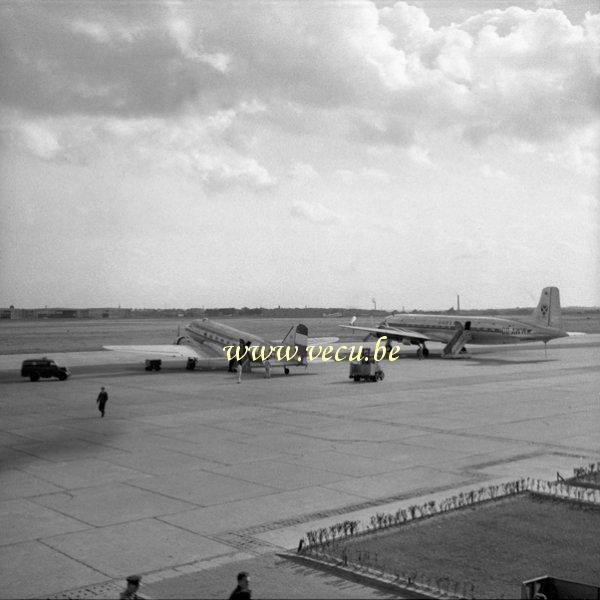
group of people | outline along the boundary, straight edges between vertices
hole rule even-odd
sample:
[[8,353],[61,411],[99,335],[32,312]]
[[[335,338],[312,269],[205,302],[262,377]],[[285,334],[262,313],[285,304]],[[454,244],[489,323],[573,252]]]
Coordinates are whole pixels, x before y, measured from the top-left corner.
[[[242,373],[245,369],[249,372],[251,359],[250,348],[252,342],[250,340],[246,341],[241,338],[239,340],[239,356],[244,358],[237,360],[234,356],[229,360],[228,371],[237,373],[237,383],[241,383],[242,379]],[[271,366],[268,357],[263,363],[265,370],[265,377],[270,379]]]
[[[229,596],[229,600],[251,600],[251,591],[249,587],[249,577],[247,572],[243,571],[238,573],[237,578],[237,586]],[[126,579],[127,584],[125,590],[119,596],[120,600],[139,600],[140,596],[138,595],[141,579],[141,575],[129,575]]]

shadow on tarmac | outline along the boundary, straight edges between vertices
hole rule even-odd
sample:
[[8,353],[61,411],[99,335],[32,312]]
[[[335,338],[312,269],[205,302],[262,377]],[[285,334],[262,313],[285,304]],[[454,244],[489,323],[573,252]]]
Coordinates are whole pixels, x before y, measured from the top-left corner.
[[94,416],[89,418],[90,421],[102,421],[102,428],[98,428],[96,432],[79,429],[72,425],[62,427],[57,424],[55,429],[48,427],[42,439],[23,436],[23,441],[9,446],[0,447],[0,471],[8,469],[12,470],[24,467],[31,463],[39,463],[45,461],[52,461],[58,463],[63,463],[67,456],[77,452],[78,458],[88,458],[85,454],[89,452],[89,458],[95,458],[97,446],[110,446],[112,441],[126,434],[114,427],[114,420],[111,428],[111,420],[108,416],[101,420],[97,409]]
[[[18,370],[0,371],[0,383],[20,383],[35,386],[47,384],[54,384],[67,385],[71,379],[97,378],[99,376],[115,378],[136,375],[144,376],[149,378],[162,377],[183,376],[200,377],[209,373],[221,375],[224,380],[236,379],[236,373],[228,373],[223,369],[200,369],[189,371],[180,366],[165,366],[158,372],[146,372],[143,365],[135,364],[112,364],[108,365],[93,365],[70,367],[71,375],[64,383],[54,378],[41,379],[37,382],[32,382],[27,378],[22,377]],[[310,371],[292,370],[290,375],[286,375],[277,368],[273,366],[270,379],[290,378],[301,376],[313,376],[317,374]],[[250,373],[245,373],[242,380],[264,379],[263,371]]]
[[487,358],[479,358],[473,357],[469,362],[469,366],[500,366],[515,365],[534,364],[543,363],[560,362],[559,359],[553,358],[534,359],[526,360],[511,359]]

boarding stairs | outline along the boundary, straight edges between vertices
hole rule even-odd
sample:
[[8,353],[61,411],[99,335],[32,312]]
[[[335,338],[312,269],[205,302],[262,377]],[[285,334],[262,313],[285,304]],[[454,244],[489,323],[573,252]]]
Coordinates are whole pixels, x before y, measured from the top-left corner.
[[451,339],[442,350],[442,357],[456,357],[464,347],[466,343],[470,341],[472,337],[470,330],[471,321],[467,321],[464,326],[458,321],[455,323],[456,329],[455,333]]

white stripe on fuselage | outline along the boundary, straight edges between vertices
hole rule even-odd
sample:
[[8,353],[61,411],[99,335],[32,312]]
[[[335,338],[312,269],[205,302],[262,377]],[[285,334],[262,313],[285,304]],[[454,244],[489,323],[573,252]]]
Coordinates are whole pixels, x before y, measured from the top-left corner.
[[546,340],[564,336],[564,332],[557,329],[522,322],[499,318],[459,316],[453,317],[441,317],[437,315],[404,315],[400,317],[389,317],[384,321],[388,327],[412,330],[423,334],[435,340],[449,341],[456,332],[456,322],[460,323],[464,327],[466,323],[470,322],[471,338],[468,343],[473,344],[498,344]]

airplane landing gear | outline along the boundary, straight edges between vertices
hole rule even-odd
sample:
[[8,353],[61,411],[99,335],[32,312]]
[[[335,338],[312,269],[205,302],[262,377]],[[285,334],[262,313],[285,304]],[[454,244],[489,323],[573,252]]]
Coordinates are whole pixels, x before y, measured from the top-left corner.
[[286,376],[289,375],[290,371],[288,367],[284,367],[284,373]]
[[196,362],[197,362],[195,358],[189,358],[187,359],[186,368],[188,370],[194,370],[196,366]]

